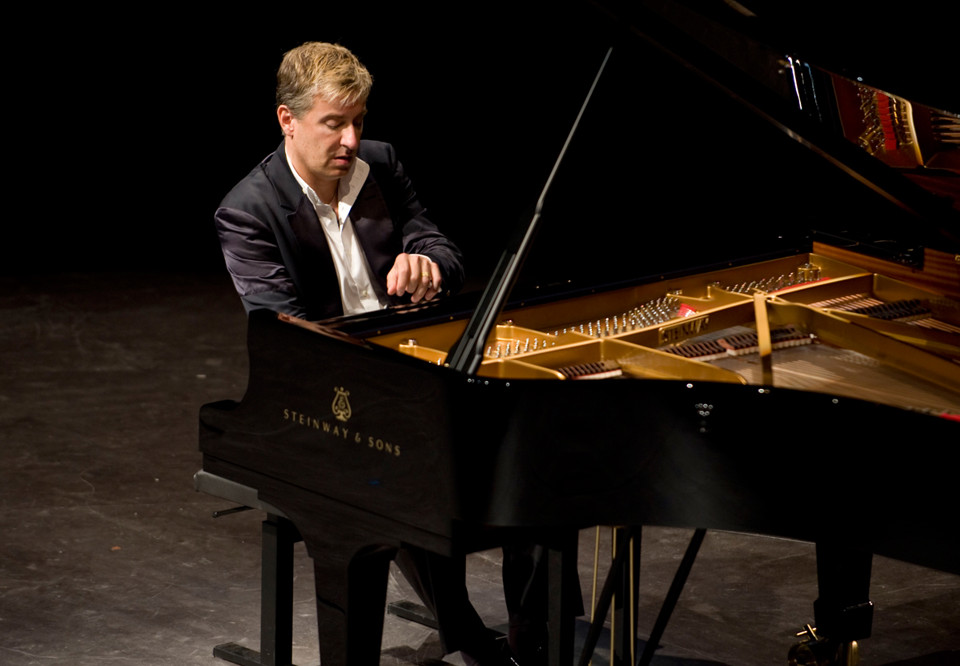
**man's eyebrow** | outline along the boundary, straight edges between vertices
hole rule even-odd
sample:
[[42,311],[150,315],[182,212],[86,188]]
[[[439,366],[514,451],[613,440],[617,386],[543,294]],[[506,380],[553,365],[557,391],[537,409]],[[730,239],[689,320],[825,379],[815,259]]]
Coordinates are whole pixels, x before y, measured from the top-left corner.
[[[320,119],[320,122],[325,122],[329,120],[343,120],[347,117],[345,114],[335,113],[331,113],[324,116]],[[362,118],[368,113],[368,110],[365,108],[357,115]]]

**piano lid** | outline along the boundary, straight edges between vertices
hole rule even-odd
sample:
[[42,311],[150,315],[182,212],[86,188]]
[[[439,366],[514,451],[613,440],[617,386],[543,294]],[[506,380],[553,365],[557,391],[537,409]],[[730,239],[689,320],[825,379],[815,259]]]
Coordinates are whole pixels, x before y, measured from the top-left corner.
[[[875,4],[810,1],[787,5],[756,0],[645,0],[635,3],[610,3],[635,33],[659,45],[743,101],[750,108],[778,124],[856,178],[871,181],[881,195],[902,206],[916,209],[956,246],[960,219],[960,88],[953,84],[957,17],[951,17],[948,3],[917,2],[891,12],[879,11]],[[870,164],[843,142],[849,143],[897,173],[890,175]]]
[[[465,348],[482,344],[503,303],[491,294],[516,292],[513,296],[527,300],[556,291],[586,289],[759,259],[804,249],[817,237],[905,263],[922,264],[923,248],[932,246],[952,252],[960,252],[960,206],[956,204],[958,138],[952,129],[956,114],[918,104],[829,71],[805,57],[803,49],[816,42],[784,28],[783,15],[765,21],[740,2],[665,2],[649,0],[636,3],[601,3],[630,29],[615,45],[563,157],[534,213],[527,214],[532,228],[542,217],[542,231],[515,259],[516,244],[507,248],[474,316],[472,341],[461,340],[450,357],[467,372],[474,364],[459,357]],[[922,149],[917,125],[906,123],[897,140],[865,141],[869,129],[843,118],[852,99],[865,126],[864,98],[879,130],[889,130],[879,104],[888,103],[887,110],[912,109],[903,116],[947,123],[932,144],[928,131]],[[519,275],[507,266],[525,265]],[[908,152],[914,161],[902,162]]]

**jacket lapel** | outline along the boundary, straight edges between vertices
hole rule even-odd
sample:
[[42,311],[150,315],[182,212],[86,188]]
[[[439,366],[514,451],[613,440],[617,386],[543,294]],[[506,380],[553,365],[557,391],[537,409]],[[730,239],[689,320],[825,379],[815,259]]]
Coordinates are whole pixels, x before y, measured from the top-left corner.
[[291,269],[291,276],[312,318],[326,318],[343,314],[336,269],[324,234],[314,209],[288,166],[283,143],[264,166],[270,180],[276,189],[279,204],[286,217],[286,227],[283,231],[289,239],[292,252],[296,255],[287,265],[295,267],[295,272]]

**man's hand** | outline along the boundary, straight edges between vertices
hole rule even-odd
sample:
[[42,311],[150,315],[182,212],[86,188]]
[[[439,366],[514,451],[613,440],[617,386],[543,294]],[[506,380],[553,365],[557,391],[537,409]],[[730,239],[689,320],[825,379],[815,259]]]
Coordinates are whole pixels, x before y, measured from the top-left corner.
[[439,293],[441,286],[441,275],[438,265],[425,256],[402,253],[397,257],[393,266],[387,276],[387,291],[389,295],[397,295],[410,294],[411,303],[416,303],[423,299],[430,300]]

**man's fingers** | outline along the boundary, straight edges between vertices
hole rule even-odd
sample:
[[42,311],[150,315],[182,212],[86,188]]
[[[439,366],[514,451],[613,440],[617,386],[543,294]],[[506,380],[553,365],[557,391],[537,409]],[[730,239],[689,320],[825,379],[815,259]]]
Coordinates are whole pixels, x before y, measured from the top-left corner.
[[397,258],[393,267],[387,277],[387,287],[389,295],[409,294],[412,302],[416,303],[423,299],[432,299],[440,290],[441,277],[439,266],[425,257],[417,255],[400,254]]
[[388,274],[387,280],[388,294],[393,295],[400,295],[406,292],[408,287],[410,275],[410,268],[409,263],[406,259],[407,255],[400,254],[396,259],[394,265]]

